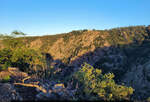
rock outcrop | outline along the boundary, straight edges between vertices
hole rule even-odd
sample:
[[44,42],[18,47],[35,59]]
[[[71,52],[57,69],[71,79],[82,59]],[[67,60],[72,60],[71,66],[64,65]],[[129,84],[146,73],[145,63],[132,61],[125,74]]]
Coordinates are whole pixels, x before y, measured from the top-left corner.
[[46,93],[42,92],[40,92],[40,93],[36,95],[36,98],[39,100],[72,100],[76,91],[76,89],[72,90],[67,87],[63,86],[65,85],[61,83],[62,84],[55,84],[54,86],[50,86],[52,87],[48,89]]
[[7,83],[0,83],[0,101],[3,102],[9,102],[13,100],[16,100],[21,101],[22,99],[22,98],[16,90],[14,86],[14,85]]

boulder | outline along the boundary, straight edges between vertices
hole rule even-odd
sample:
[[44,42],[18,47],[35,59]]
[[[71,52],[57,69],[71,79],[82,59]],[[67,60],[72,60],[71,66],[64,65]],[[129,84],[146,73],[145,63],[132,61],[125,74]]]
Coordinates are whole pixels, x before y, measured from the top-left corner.
[[149,81],[150,83],[150,62],[149,62],[145,64],[144,67],[143,72],[148,82]]
[[18,91],[17,93],[13,85],[8,83],[0,83],[0,101],[3,102],[9,102],[13,100],[17,100],[21,101],[22,99],[23,98],[19,95]]
[[124,76],[122,78],[122,82],[125,83],[126,86],[130,86],[134,89],[135,89],[134,93],[133,98],[139,100],[148,98],[150,95],[150,80],[149,82],[150,75],[149,77],[150,73],[150,62],[148,62],[143,65],[138,64],[136,65],[132,65],[130,70],[128,70]]
[[48,89],[47,93],[40,92],[40,93],[36,95],[36,98],[40,100],[69,100],[73,98],[76,91],[77,90],[69,90],[67,87],[66,89],[63,83],[59,83],[61,84],[56,84],[50,89]]

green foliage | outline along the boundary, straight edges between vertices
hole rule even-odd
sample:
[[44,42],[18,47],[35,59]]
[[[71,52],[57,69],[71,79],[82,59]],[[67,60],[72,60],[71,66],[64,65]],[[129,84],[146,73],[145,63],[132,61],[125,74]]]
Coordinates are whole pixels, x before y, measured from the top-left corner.
[[79,71],[75,73],[75,75],[76,79],[77,79],[82,83],[83,87],[83,91],[86,95],[87,96],[91,96],[95,97],[96,94],[96,97],[104,100],[120,100],[129,98],[129,97],[133,92],[134,91],[131,87],[127,87],[122,85],[117,85],[113,79],[114,78],[114,74],[112,73],[105,74],[103,75],[101,70],[100,69],[96,69],[94,68],[90,65],[86,63],[85,63]]
[[9,67],[11,66],[11,62],[6,62],[2,65],[2,69],[0,70],[5,70]]
[[3,43],[6,48],[15,49],[16,47],[20,47],[24,45],[25,43],[22,41],[23,40],[16,37],[22,37],[23,36],[24,38],[25,34],[22,32],[21,32],[14,30],[16,31],[13,31],[10,35],[6,35],[5,33],[5,35],[1,35],[0,38],[1,38]]
[[15,30],[10,34],[16,37],[17,36],[22,36],[26,35],[26,34],[20,31]]
[[23,46],[23,43],[21,41],[14,38],[15,39],[7,39],[3,40],[3,45],[4,43],[5,47],[12,49],[16,49],[14,48]]
[[9,67],[9,66],[18,67],[23,71],[27,71],[26,67],[27,68],[29,69],[29,66],[35,65],[39,65],[43,66],[45,62],[44,63],[44,59],[41,53],[40,52],[40,51],[28,48],[19,48],[12,50],[8,49],[4,49],[0,50],[0,64],[3,64],[3,68],[5,69]]
[[2,79],[3,84],[4,83],[5,83],[9,81],[10,80],[10,76],[8,75],[6,76]]
[[21,32],[14,31],[10,36],[3,40],[3,44],[5,45],[5,48],[1,49],[0,52],[0,64],[2,64],[2,69],[7,69],[9,66],[18,67],[23,71],[27,71],[32,70],[32,67],[35,66],[39,65],[43,67],[44,67],[45,62],[44,61],[44,57],[40,51],[35,49],[28,48],[25,44],[26,43],[22,40],[24,39],[14,38],[17,36],[21,36],[25,34]]
[[9,62],[10,60],[11,55],[12,57],[12,53],[10,49],[6,48],[5,48],[1,50],[0,51],[0,63],[3,64],[6,62]]
[[109,33],[109,36],[106,38],[111,45],[113,45],[117,46],[121,44],[135,43],[140,44],[142,43],[144,39],[148,36],[148,34],[146,30],[146,27],[144,26],[132,26],[128,27],[124,27],[112,29],[108,31],[105,31]]

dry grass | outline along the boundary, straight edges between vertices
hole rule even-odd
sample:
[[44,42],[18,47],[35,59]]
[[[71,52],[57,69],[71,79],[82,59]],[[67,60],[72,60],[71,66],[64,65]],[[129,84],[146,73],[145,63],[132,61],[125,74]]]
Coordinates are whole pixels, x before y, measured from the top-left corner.
[[18,68],[8,68],[8,70],[2,71],[0,73],[0,80],[4,79],[5,77],[10,76],[12,79],[18,81],[16,80],[21,80],[29,76],[27,75],[29,74],[19,71]]
[[0,74],[0,80],[2,80],[6,77],[11,75],[11,73],[7,71],[1,71]]

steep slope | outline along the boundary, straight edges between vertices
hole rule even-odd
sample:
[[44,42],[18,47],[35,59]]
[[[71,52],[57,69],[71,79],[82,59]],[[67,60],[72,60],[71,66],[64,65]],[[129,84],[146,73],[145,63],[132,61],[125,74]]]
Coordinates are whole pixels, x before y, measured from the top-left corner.
[[47,53],[47,58],[49,55],[47,62],[49,66],[53,66],[55,61],[55,66],[58,69],[64,68],[64,73],[59,75],[61,76],[60,77],[64,76],[69,73],[73,72],[79,69],[81,65],[85,62],[86,62],[92,65],[97,68],[103,69],[103,73],[112,72],[115,74],[115,79],[117,83],[121,84],[123,83],[128,86],[132,86],[135,90],[133,97],[135,99],[147,99],[150,95],[150,66],[149,68],[150,62],[149,58],[150,54],[149,53],[150,49],[149,44],[150,46],[150,26],[132,26],[130,27],[126,27],[118,28],[107,30],[87,30],[73,31],[69,33],[57,35],[37,37],[27,37],[23,40],[25,41],[27,46],[32,47],[30,48],[40,49],[42,52]]
[[101,31],[97,30],[93,30],[91,31],[89,30],[73,31],[69,33],[57,35],[50,36],[36,37],[31,37],[33,38],[28,37],[27,40],[29,43],[30,47],[37,48],[39,48],[51,54],[51,55],[54,59],[58,59],[63,61],[64,62],[68,62],[67,58],[71,59],[68,61],[72,61],[74,60],[78,57],[81,56],[86,53],[94,51],[96,48],[100,48],[114,46],[120,46],[128,45],[133,43],[140,44],[147,36],[148,38],[148,34],[145,26],[136,26],[134,27],[129,27],[119,28],[108,30]]
[[136,26],[134,27],[127,27],[119,28],[108,30],[101,31],[97,30],[92,31],[88,30],[78,31],[74,31],[67,34],[61,35],[60,36],[62,37],[57,37],[57,39],[53,40],[53,44],[52,42],[50,46],[49,43],[42,43],[42,42],[47,41],[48,37],[42,38],[37,38],[29,44],[33,46],[30,47],[36,47],[44,49],[48,53],[52,56],[53,60],[61,60],[62,62],[74,67],[74,71],[75,70],[80,67],[83,62],[86,62],[98,68],[100,68],[105,72],[103,73],[111,72],[115,73],[115,78],[118,83],[124,82],[126,86],[131,86],[135,89],[135,93],[133,97],[136,99],[145,99],[150,96],[149,92],[150,88],[149,73],[150,68],[148,67],[149,65],[149,54],[148,52],[150,51],[149,44],[150,46],[149,37],[150,33],[149,27],[141,26]]

